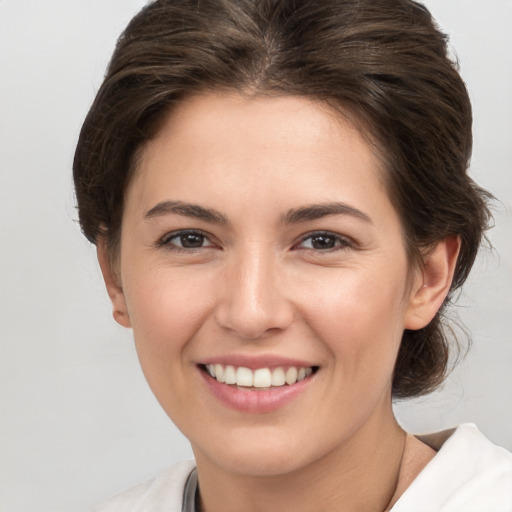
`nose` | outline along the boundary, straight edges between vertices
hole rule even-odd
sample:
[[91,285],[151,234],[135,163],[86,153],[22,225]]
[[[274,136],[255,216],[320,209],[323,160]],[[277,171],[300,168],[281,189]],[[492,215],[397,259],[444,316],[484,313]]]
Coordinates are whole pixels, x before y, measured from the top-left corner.
[[254,247],[246,250],[244,254],[234,258],[232,263],[228,267],[221,286],[221,299],[218,303],[216,311],[216,321],[222,328],[230,330],[240,337],[247,340],[258,339],[271,332],[277,332],[286,329],[293,321],[294,314],[291,302],[286,299],[283,287],[283,274],[279,268],[275,257]]

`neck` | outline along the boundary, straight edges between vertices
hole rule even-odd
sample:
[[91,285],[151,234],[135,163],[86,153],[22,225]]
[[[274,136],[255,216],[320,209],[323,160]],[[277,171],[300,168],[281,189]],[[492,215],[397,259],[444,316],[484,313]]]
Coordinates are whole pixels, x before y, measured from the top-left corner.
[[212,512],[220,510],[227,512],[263,512],[279,510],[285,512],[337,511],[344,512],[369,511],[381,512],[387,509],[391,502],[395,499],[406,436],[404,431],[399,427],[390,411],[386,421],[371,420],[333,450],[308,465],[285,474],[269,476],[242,475],[230,472],[208,462],[196,454],[199,481],[201,512]]

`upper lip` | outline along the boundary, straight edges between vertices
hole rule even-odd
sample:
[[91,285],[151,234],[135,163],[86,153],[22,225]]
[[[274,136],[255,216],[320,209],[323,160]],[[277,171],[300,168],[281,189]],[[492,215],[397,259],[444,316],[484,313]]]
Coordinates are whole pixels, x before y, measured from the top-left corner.
[[216,364],[229,365],[237,367],[245,367],[254,370],[260,368],[294,367],[303,368],[318,366],[311,362],[277,355],[257,355],[233,354],[232,355],[218,356],[207,358],[198,362],[202,365]]

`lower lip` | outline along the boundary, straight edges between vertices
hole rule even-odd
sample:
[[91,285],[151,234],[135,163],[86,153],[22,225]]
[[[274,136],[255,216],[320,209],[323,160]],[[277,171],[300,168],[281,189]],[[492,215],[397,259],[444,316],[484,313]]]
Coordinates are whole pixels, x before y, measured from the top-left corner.
[[227,385],[219,382],[204,371],[199,369],[201,375],[210,391],[220,402],[229,407],[242,412],[251,413],[265,413],[274,411],[282,407],[291,402],[307,389],[308,386],[314,381],[315,373],[303,380],[292,385],[286,385],[277,387],[257,389],[253,388],[249,389],[240,388],[232,385]]

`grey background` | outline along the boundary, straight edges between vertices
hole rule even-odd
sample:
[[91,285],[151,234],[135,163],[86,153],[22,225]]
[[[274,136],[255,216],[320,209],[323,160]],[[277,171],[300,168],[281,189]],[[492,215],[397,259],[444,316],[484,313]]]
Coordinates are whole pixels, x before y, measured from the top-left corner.
[[[115,325],[92,248],[82,237],[77,226],[70,172],[73,152],[80,126],[98,86],[117,36],[133,14],[145,3],[141,0],[1,0],[0,5],[0,403],[0,509],[4,512],[84,511],[102,499],[191,454],[187,443],[161,410],[144,381],[136,358],[130,333]],[[475,422],[492,441],[512,449],[512,337],[512,172],[512,30],[512,2],[508,0],[430,0],[426,2],[450,37],[475,107],[475,145],[472,174],[501,200],[496,205],[496,226],[489,236],[496,251],[484,251],[455,311],[473,335],[474,347],[440,392],[420,401],[396,404],[398,418],[413,433],[446,428],[467,421]]]

